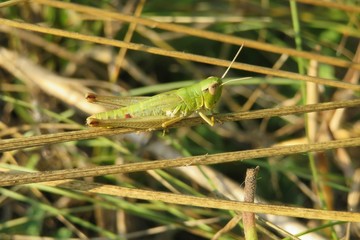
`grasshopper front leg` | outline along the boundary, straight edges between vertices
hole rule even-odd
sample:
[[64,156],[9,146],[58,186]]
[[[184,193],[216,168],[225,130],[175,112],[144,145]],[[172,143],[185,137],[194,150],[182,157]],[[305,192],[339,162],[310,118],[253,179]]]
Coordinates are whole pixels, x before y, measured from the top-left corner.
[[212,115],[210,119],[204,112],[203,112],[199,110],[198,113],[203,120],[211,126],[214,126],[215,122],[215,120],[213,116]]

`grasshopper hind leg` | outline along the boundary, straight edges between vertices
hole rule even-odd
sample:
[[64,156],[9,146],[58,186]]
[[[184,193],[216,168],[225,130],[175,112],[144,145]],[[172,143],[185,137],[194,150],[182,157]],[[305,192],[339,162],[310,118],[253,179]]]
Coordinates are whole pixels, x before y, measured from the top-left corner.
[[175,117],[173,118],[172,118],[162,123],[161,126],[164,128],[166,128],[175,123],[180,121],[185,117]]
[[161,125],[163,128],[163,136],[165,136],[166,132],[169,130],[166,128],[173,124],[182,120],[185,117],[174,117],[176,118],[172,118],[162,123]]
[[138,117],[134,117],[130,115],[126,115],[124,118],[118,119],[102,119],[94,117],[87,117],[86,124],[91,127],[115,128],[124,128],[147,129],[152,130],[154,129],[163,128],[165,129],[171,125],[183,119],[185,117],[177,117],[171,118],[163,116],[156,116]]

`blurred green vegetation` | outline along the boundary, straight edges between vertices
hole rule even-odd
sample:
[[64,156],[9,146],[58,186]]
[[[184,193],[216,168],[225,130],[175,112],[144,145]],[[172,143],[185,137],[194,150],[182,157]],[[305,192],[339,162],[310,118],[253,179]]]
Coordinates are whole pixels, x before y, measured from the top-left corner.
[[[37,185],[2,188],[0,206],[1,213],[0,232],[4,237],[17,236],[48,237],[62,239],[74,238],[141,239],[209,239],[230,220],[233,213],[223,211],[168,204],[157,201],[148,202],[134,199],[124,199],[103,195],[95,195]],[[207,125],[169,130],[164,136],[162,131],[77,141],[3,153],[0,157],[2,168],[12,169],[17,165],[21,171],[55,170],[100,165],[106,165],[253,149],[293,143],[306,143],[311,131],[315,136],[314,142],[326,139],[359,136],[359,113],[351,110],[341,113],[339,121],[332,113],[320,113],[315,116],[316,129],[308,128],[304,115],[291,116],[218,124],[213,128]],[[291,9],[288,1],[172,1],[145,1],[140,17],[216,32],[278,46],[295,49],[295,39],[299,40],[304,51],[358,63],[359,26],[359,12],[348,12],[334,8],[297,3],[297,9]],[[115,60],[119,50],[113,46],[99,45],[92,42],[0,26],[0,46],[61,77],[67,78],[72,91],[76,92],[78,85],[85,88],[77,90],[85,95],[84,89],[102,94],[154,94],[183,86],[209,76],[222,76],[225,68],[136,51],[128,50],[115,84],[109,81],[115,72]],[[310,168],[311,154],[302,154],[210,166],[213,171],[218,171],[241,187],[244,180],[246,168],[260,166],[256,192],[265,202],[316,208],[346,210],[352,172],[359,166],[359,148],[342,151],[330,151],[312,156],[317,168]],[[30,69],[16,69],[31,75],[32,82],[22,79],[3,64],[4,58],[0,62],[0,125],[0,135],[3,139],[67,131],[72,128],[82,128],[91,110],[80,109],[79,102],[67,103],[58,97],[56,84],[52,88],[53,94],[43,91],[43,84],[55,83],[52,79],[36,82],[42,77]],[[313,93],[303,91],[305,83],[294,80],[262,75],[257,73],[231,69],[226,78],[254,77],[225,88],[217,112],[225,113],[296,105],[310,101],[326,102],[354,98],[354,91],[318,85]],[[129,23],[110,19],[106,16],[91,15],[72,9],[61,9],[31,1],[0,8],[1,18],[19,21],[87,35],[123,40],[130,30]],[[239,47],[225,43],[220,39],[216,41],[138,24],[129,42],[171,49],[220,59],[231,60]],[[133,188],[149,189],[160,191],[178,191],[185,194],[204,196],[214,196],[218,186],[207,179],[214,189],[207,189],[181,171],[171,170],[89,178],[84,180]],[[297,57],[282,52],[276,53],[248,47],[244,41],[244,47],[237,62],[298,73]],[[316,59],[304,59],[305,73],[333,80],[358,84],[358,79],[351,69],[320,62]],[[99,1],[72,1],[72,2],[99,9],[133,15],[140,1]],[[327,223],[308,220],[309,230],[330,239],[342,238],[342,234],[329,227],[323,231],[315,228]],[[220,239],[241,239],[244,233],[240,224]],[[299,14],[300,36],[294,30],[292,19],[295,10]],[[258,239],[269,239],[269,235],[264,231]],[[314,170],[321,181],[314,184]],[[356,5],[356,1],[347,1],[348,5]],[[215,220],[209,224],[200,220]],[[349,161],[344,165],[342,158]]]

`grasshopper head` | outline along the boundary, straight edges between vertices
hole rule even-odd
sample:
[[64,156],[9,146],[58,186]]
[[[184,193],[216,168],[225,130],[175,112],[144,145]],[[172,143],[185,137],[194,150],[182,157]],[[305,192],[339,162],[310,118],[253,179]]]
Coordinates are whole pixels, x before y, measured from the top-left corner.
[[221,97],[222,89],[222,79],[217,77],[210,77],[200,82],[202,94],[204,101],[204,107],[207,109],[212,110],[220,98]]

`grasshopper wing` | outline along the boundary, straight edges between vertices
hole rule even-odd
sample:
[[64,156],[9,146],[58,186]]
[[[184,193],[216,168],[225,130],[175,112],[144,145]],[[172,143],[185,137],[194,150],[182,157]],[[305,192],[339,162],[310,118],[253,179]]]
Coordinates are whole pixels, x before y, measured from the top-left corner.
[[129,106],[139,102],[150,98],[151,97],[136,96],[138,97],[124,96],[110,96],[98,95],[94,93],[87,93],[85,97],[88,102],[92,103],[96,103],[104,106],[108,108],[113,108],[111,109],[122,107]]

